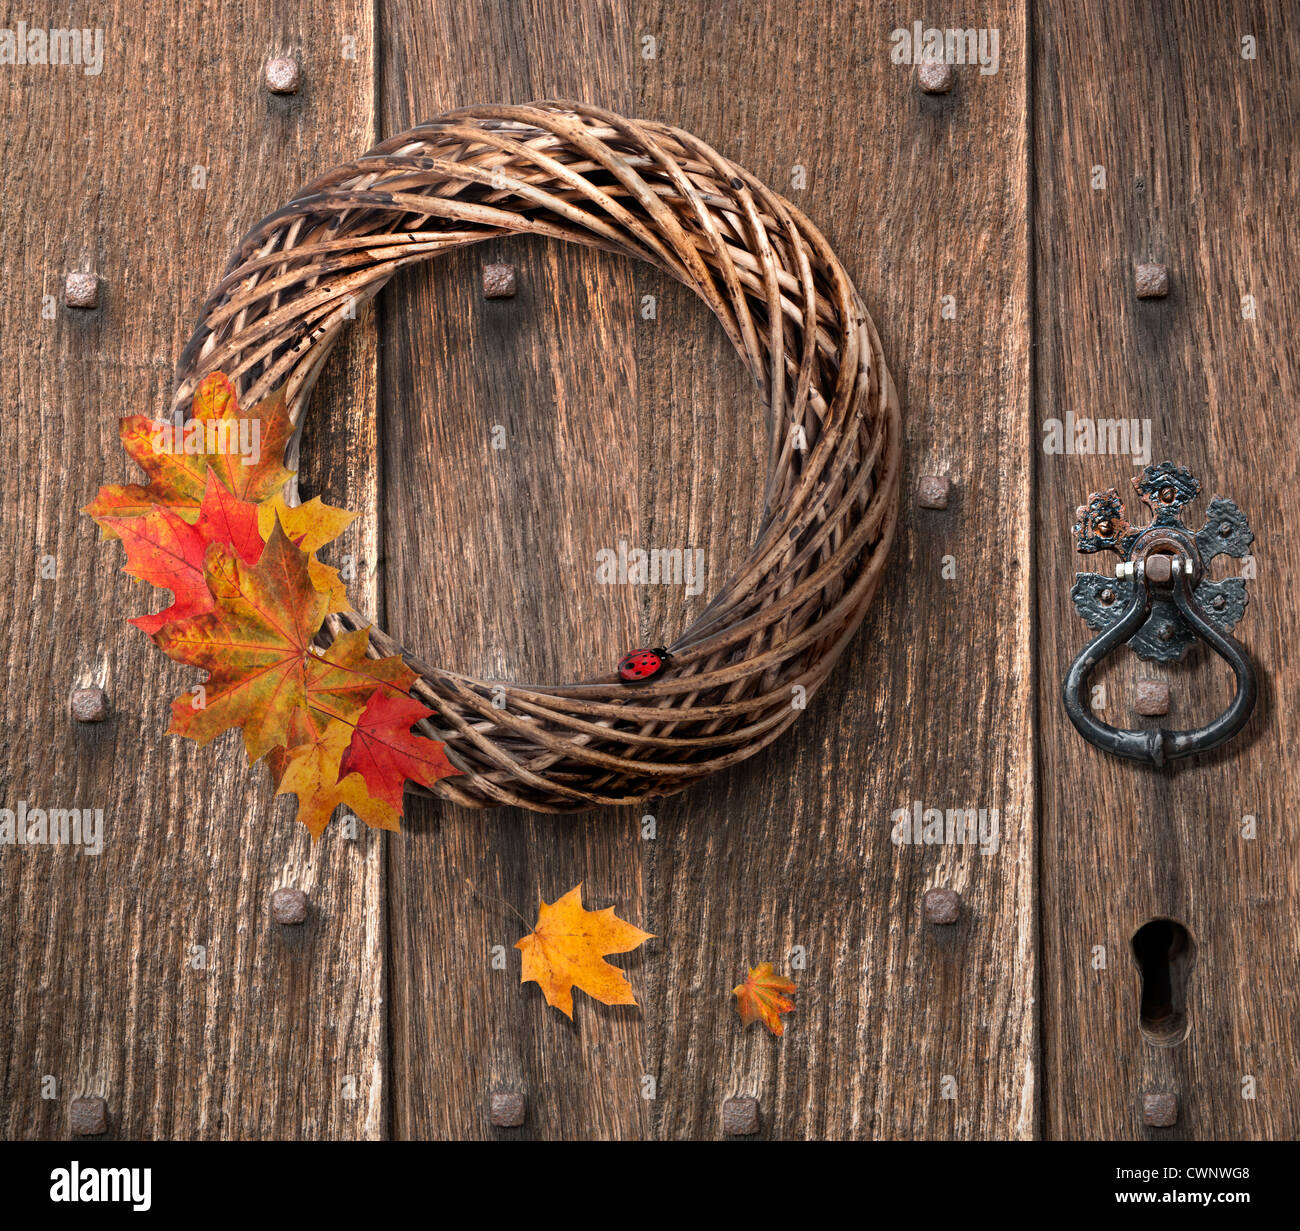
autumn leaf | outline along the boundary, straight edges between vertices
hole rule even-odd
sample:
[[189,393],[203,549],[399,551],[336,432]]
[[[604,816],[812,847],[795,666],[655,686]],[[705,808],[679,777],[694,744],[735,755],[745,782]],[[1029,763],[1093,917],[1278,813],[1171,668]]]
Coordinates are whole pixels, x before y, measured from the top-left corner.
[[105,517],[100,523],[121,538],[127,554],[126,572],[155,586],[171,590],[175,601],[164,611],[132,619],[131,623],[151,635],[170,622],[211,611],[214,602],[203,572],[207,549],[213,542],[230,545],[246,564],[256,564],[264,547],[257,525],[257,507],[234,497],[210,470],[198,520],[193,526],[168,507],[156,505],[141,517]]
[[185,735],[203,745],[230,727],[242,727],[250,764],[276,745],[289,745],[289,724],[294,710],[307,705],[307,673],[314,656],[311,644],[324,619],[327,599],[313,588],[307,573],[307,558],[276,525],[257,565],[247,567],[227,545],[214,544],[207,548],[205,575],[215,603],[211,612],[167,625],[155,633],[155,641],[172,658],[210,671],[202,693],[176,699],[168,733]]
[[210,672],[201,692],[175,699],[169,732],[195,739],[201,746],[231,727],[241,727],[250,764],[275,747],[295,744],[293,724],[296,710],[315,707],[323,716],[349,721],[361,714],[376,688],[392,694],[408,687],[415,676],[399,657],[371,660],[366,657],[367,630],[342,635],[321,655],[311,643],[324,620],[328,598],[311,585],[306,554],[292,543],[277,522],[257,564],[248,566],[227,544],[210,544],[205,557],[205,578],[214,600],[211,612],[166,624],[153,638],[170,657]]
[[773,964],[767,962],[749,970],[747,980],[732,990],[737,999],[737,1007],[744,1029],[760,1019],[772,1035],[781,1036],[785,1032],[779,1014],[793,1012],[796,1006],[789,996],[796,992],[796,985],[787,978],[775,974]]
[[440,779],[460,772],[447,759],[444,743],[413,734],[410,729],[414,723],[430,715],[432,711],[411,697],[397,694],[387,689],[379,689],[370,698],[356,725],[352,740],[340,762],[340,775],[358,771],[364,778],[368,789],[374,797],[401,812],[404,783],[408,778],[430,788]]
[[581,907],[581,883],[550,906],[541,900],[536,928],[514,946],[523,952],[521,982],[538,982],[548,1003],[572,1018],[572,988],[576,986],[604,1004],[637,1004],[624,971],[603,960],[603,956],[631,951],[653,936],[616,917],[612,907],[592,913]]
[[344,804],[370,827],[397,831],[400,827],[399,811],[370,795],[360,774],[352,773],[340,778],[340,760],[353,735],[353,728],[343,721],[312,716],[310,711],[300,711],[301,729],[294,733],[294,747],[273,749],[268,758],[273,777],[277,784],[276,794],[295,794],[298,798],[297,817],[318,840],[338,805]]
[[118,430],[124,447],[148,477],[149,483],[101,487],[96,499],[82,509],[99,523],[108,539],[119,534],[106,520],[146,516],[155,505],[168,506],[190,525],[198,520],[209,471],[214,472],[233,496],[254,505],[273,495],[292,475],[281,463],[293,428],[289,421],[282,388],[244,411],[240,408],[232,385],[224,374],[217,372],[205,377],[193,397],[191,415],[178,432],[176,421],[155,421],[139,413],[122,419]]
[[309,570],[314,587],[330,596],[329,613],[350,610],[345,587],[338,570],[316,559],[314,553],[340,535],[358,517],[357,513],[327,505],[316,496],[301,505],[291,506],[284,500],[283,493],[278,491],[258,506],[259,525],[263,537],[267,537],[278,517],[290,539],[311,555]]
[[399,656],[368,658],[369,628],[340,633],[325,655],[319,656],[313,664],[311,674],[311,694],[313,707],[324,715],[342,720],[353,727],[376,691],[380,690],[393,697],[406,696],[418,677]]

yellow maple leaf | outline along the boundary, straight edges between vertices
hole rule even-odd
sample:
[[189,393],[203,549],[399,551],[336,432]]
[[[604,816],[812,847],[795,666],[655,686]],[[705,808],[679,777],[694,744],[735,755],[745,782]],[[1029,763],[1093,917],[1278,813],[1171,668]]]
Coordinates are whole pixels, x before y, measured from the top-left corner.
[[737,1007],[744,1029],[760,1019],[772,1035],[781,1036],[785,1032],[779,1014],[794,1011],[795,1005],[789,997],[797,991],[796,986],[790,979],[775,974],[773,964],[767,961],[749,970],[747,980],[732,990],[737,999]]
[[327,505],[317,497],[297,506],[290,506],[284,499],[282,492],[278,491],[258,505],[258,527],[264,540],[269,537],[278,517],[288,537],[312,557],[307,568],[314,588],[329,597],[328,613],[350,611],[345,587],[338,570],[317,559],[314,553],[340,535],[358,517],[357,513]]
[[631,951],[653,936],[615,916],[613,907],[592,913],[581,907],[581,883],[550,906],[541,900],[535,930],[514,945],[523,952],[521,982],[538,982],[548,1003],[572,1018],[572,988],[576,986],[604,1004],[637,1004],[625,972],[603,960],[603,956]]

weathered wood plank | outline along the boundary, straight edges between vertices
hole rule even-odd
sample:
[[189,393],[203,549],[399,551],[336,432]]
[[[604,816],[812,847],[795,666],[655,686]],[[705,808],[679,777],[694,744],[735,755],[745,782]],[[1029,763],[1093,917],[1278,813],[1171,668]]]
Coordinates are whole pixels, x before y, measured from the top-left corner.
[[[604,671],[637,639],[637,598],[627,587],[595,585],[596,550],[638,536],[634,281],[628,263],[568,247],[514,239],[456,253],[398,279],[382,299],[384,355],[385,592],[389,632],[436,662],[506,679],[556,681]],[[517,810],[478,812],[409,799],[405,833],[391,844],[393,1133],[401,1137],[642,1137],[649,1130],[649,1104],[640,1097],[643,1046],[640,1015],[576,996],[574,1024],[545,1004],[535,983],[521,989],[515,941],[532,927],[539,895],[550,902],[581,881],[586,904],[643,924],[642,853],[635,814],[606,811],[577,819],[541,817]],[[445,110],[471,103],[569,97],[629,109],[634,35],[625,5],[603,2],[503,3],[427,3],[383,8],[382,128],[391,134]],[[523,1129],[495,1130],[488,1123],[489,1096],[498,1089],[526,1092],[529,1116]],[[514,300],[484,301],[480,266],[497,259],[517,266],[519,291]],[[618,959],[640,989],[644,955]],[[497,945],[505,968],[491,964]]]
[[[8,364],[0,612],[7,638],[0,691],[8,746],[0,774],[0,804],[103,808],[105,845],[98,857],[52,849],[0,847],[0,995],[7,1024],[0,1036],[0,1114],[7,1137],[66,1136],[69,1100],[83,1093],[105,1097],[113,1137],[357,1137],[381,1135],[384,1125],[383,866],[379,842],[327,839],[316,849],[272,797],[265,770],[246,768],[237,735],[202,750],[165,736],[170,698],[194,680],[122,621],[149,608],[150,595],[120,574],[121,548],[99,546],[97,529],[77,511],[103,482],[123,480],[131,470],[115,435],[120,414],[166,408],[175,357],[189,334],[192,315],[243,230],[290,194],[304,176],[368,146],[374,136],[371,5],[351,0],[308,15],[280,2],[208,9],[191,21],[124,3],[100,5],[92,20],[104,30],[103,73],[48,66],[7,67],[0,77],[6,115],[3,161],[11,188],[0,197],[1,330]],[[327,375],[316,414],[350,425],[318,436],[317,471],[330,498],[372,512],[354,538],[355,550],[373,536],[374,487],[348,464],[349,451],[371,449],[376,341],[363,323]],[[105,280],[99,309],[41,316],[42,296],[61,298],[64,269],[94,268]],[[272,925],[266,904],[272,888],[289,882],[308,890],[314,916],[297,932]],[[262,64],[271,53],[300,53],[306,82],[296,98],[274,98],[262,87]],[[114,712],[103,726],[81,727],[67,718],[70,691],[91,681],[107,688]],[[67,6],[31,4],[28,25],[67,26]],[[58,1100],[41,1097],[45,1074],[57,1078]],[[207,968],[191,967],[199,945]]]
[[[683,4],[668,0],[638,5],[637,29],[657,37],[656,57],[643,62],[639,112],[691,129],[792,198],[824,231],[853,275],[878,326],[904,403],[906,478],[901,532],[878,604],[831,682],[788,736],[752,761],[654,809],[661,821],[649,873],[649,924],[668,941],[648,960],[647,1030],[658,1076],[657,1131],[664,1137],[717,1137],[725,1097],[756,1094],[769,1137],[1028,1137],[1036,1128],[1034,764],[1031,756],[1028,255],[1025,18],[1018,4],[992,4],[978,20],[1000,31],[1000,72],[958,68],[958,86],[946,99],[920,95],[912,68],[890,63],[892,16],[869,4]],[[764,468],[760,411],[721,333],[681,289],[641,274],[637,285],[661,297],[657,324],[638,331],[643,527],[648,544],[706,546],[713,585],[740,560],[755,526]],[[783,1040],[741,1031],[727,991],[764,959],[783,968],[796,945],[807,951],[795,1016]],[[913,806],[999,810],[1000,848],[990,857],[968,847],[894,847],[890,814]],[[926,927],[919,918],[924,891],[942,884],[962,892],[965,915],[955,928]],[[915,509],[910,496],[921,474],[950,474],[956,487],[947,512]],[[678,594],[650,595],[648,624],[655,634],[681,618]],[[969,12],[946,3],[925,13],[927,25],[965,27]],[[954,296],[955,318],[943,318],[945,295]],[[954,559],[956,579],[942,578],[945,557]]]
[[[1116,760],[1092,748],[1069,727],[1058,696],[1062,673],[1089,634],[1073,612],[1068,592],[1080,562],[1069,534],[1074,508],[1090,490],[1124,486],[1136,470],[1129,456],[1038,456],[1039,702],[1042,725],[1043,1005],[1046,1134],[1053,1137],[1293,1138],[1300,1127],[1300,990],[1294,977],[1300,950],[1293,909],[1300,864],[1288,827],[1300,797],[1293,758],[1297,682],[1291,652],[1298,626],[1289,578],[1298,566],[1297,446],[1291,418],[1300,360],[1289,311],[1297,295],[1297,237],[1287,215],[1297,195],[1296,143],[1300,41],[1284,5],[1109,6],[1075,0],[1038,8],[1035,16],[1037,417],[1092,416],[1150,419],[1156,460],[1186,464],[1203,482],[1203,498],[1187,511],[1196,527],[1215,493],[1236,498],[1256,529],[1257,580],[1238,631],[1266,680],[1259,711],[1247,733],[1218,752],[1162,772]],[[1189,1035],[1176,1047],[1153,1046],[1139,1032],[1139,980],[1128,946],[1139,926],[1163,915],[1184,923],[1197,946],[1188,992]],[[1149,726],[1132,709],[1134,684],[1143,677],[1171,682],[1170,727],[1195,727],[1221,710],[1230,696],[1226,668],[1204,652],[1174,667],[1143,663],[1127,651],[1104,672],[1106,721],[1123,726]],[[1173,1129],[1144,1128],[1140,1095],[1157,1089],[1178,1093],[1182,1110]],[[1131,266],[1146,260],[1170,266],[1169,298],[1138,301]],[[1243,59],[1243,35],[1257,38],[1257,59]],[[1239,562],[1219,560],[1214,575],[1239,573]],[[1242,319],[1246,295],[1258,302],[1256,319]],[[1243,836],[1245,816],[1257,817],[1256,837]]]

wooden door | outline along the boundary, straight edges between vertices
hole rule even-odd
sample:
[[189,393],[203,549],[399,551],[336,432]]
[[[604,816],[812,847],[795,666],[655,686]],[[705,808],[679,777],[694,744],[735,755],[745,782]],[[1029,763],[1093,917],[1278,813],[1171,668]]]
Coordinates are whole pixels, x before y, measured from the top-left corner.
[[[65,1137],[72,1098],[103,1096],[113,1138],[715,1138],[726,1098],[756,1096],[767,1138],[1287,1137],[1297,1132],[1295,779],[1287,758],[1296,684],[1288,578],[1297,450],[1287,413],[1299,370],[1292,331],[1297,37],[1279,5],[1122,15],[1096,0],[932,8],[925,23],[998,32],[996,72],[961,66],[952,93],[930,96],[892,55],[899,16],[870,0],[699,4],[686,0],[343,0],[314,13],[262,0],[178,16],[105,5],[103,69],[33,64],[0,67],[6,110],[0,312],[6,398],[0,605],[6,640],[0,804],[103,808],[103,853],[0,846],[0,1115],[8,1138]],[[799,203],[849,267],[877,323],[904,404],[906,477],[899,535],[884,590],[830,683],[791,732],[766,752],[684,794],[572,819],[410,801],[401,836],[333,826],[315,847],[229,738],[202,750],[161,734],[186,675],[122,622],[142,601],[78,506],[130,468],[115,439],[120,414],[161,409],[196,311],[243,231],[315,175],[424,118],[468,102],[569,97],[687,127]],[[763,412],[719,329],[688,292],[648,268],[554,244],[512,238],[401,274],[334,352],[314,395],[301,486],[363,513],[338,548],[358,564],[357,603],[430,661],[511,678],[576,679],[681,626],[744,556],[762,499]],[[1153,446],[1240,502],[1257,529],[1255,598],[1240,631],[1268,682],[1249,735],[1186,768],[1160,774],[1105,757],[1072,732],[1057,700],[1061,671],[1088,634],[1070,606],[1073,510],[1087,491],[1127,480],[1132,457],[1046,454],[1045,420],[1101,410],[1152,420]],[[520,919],[581,881],[589,908],[610,906],[657,937],[623,959],[641,1007],[614,1010],[579,996],[572,1024],[517,979]],[[1158,1047],[1143,1036],[1131,936],[1152,918],[1178,920],[1194,941],[1183,1042]],[[703,548],[705,591],[590,584],[594,551],[619,544]],[[740,1027],[728,989],[768,959],[796,978],[798,1008],[783,1039]],[[996,813],[996,842],[901,846],[891,839],[901,809]],[[1213,666],[1166,669],[1176,715],[1207,715],[1227,697]],[[310,920],[296,929],[271,922],[267,897],[281,884],[308,891]],[[108,722],[71,722],[70,692],[93,682],[110,696]],[[490,259],[517,266],[518,296],[484,301],[479,268]],[[1170,267],[1170,296],[1137,301],[1131,267],[1144,260]],[[268,94],[262,67],[284,53],[303,65],[297,94]],[[1149,667],[1129,658],[1105,677],[1118,716]],[[956,925],[926,923],[921,900],[935,886],[962,895]],[[100,274],[97,308],[63,305],[67,270]],[[490,1125],[491,1093],[527,1094],[523,1128]],[[1178,1094],[1174,1128],[1143,1125],[1142,1093]],[[946,510],[920,507],[915,487],[928,474],[952,481]],[[35,4],[27,26],[67,24],[61,9]]]

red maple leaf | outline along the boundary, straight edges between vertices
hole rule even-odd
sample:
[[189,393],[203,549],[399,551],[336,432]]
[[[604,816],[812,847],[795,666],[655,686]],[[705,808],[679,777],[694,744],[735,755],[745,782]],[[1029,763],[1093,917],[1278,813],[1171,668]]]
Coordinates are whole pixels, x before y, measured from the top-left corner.
[[174,602],[165,610],[129,621],[151,636],[170,622],[212,611],[214,601],[203,572],[208,545],[218,542],[233,547],[245,564],[256,564],[263,550],[256,505],[236,498],[209,469],[198,520],[192,525],[171,508],[156,504],[142,516],[100,517],[100,525],[121,538],[127,553],[126,573],[173,592]]
[[408,778],[431,788],[438,779],[461,772],[448,761],[443,743],[411,733],[412,725],[434,712],[412,698],[382,690],[372,696],[357,722],[353,737],[340,762],[340,779],[352,771],[361,773],[371,796],[401,811],[404,780]]

